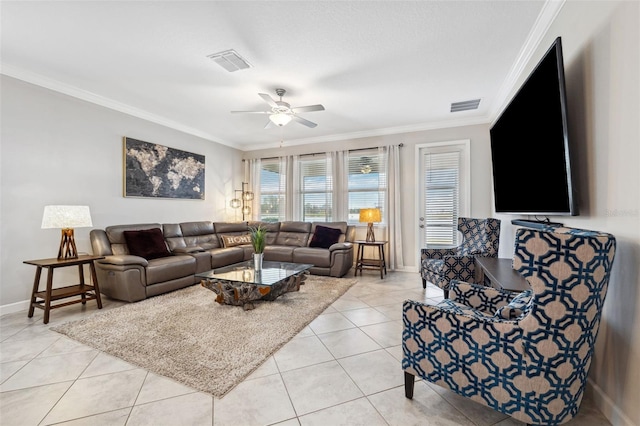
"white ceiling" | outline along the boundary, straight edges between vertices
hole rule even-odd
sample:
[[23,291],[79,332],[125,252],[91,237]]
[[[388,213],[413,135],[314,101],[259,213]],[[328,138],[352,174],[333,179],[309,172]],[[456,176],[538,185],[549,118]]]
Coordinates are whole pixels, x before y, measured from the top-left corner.
[[[244,150],[279,146],[281,137],[287,145],[489,122],[504,104],[515,79],[562,2],[552,1],[144,1],[53,1],[47,2],[1,1],[1,47],[2,73]],[[255,114],[231,114],[230,110],[265,110],[269,108],[257,93],[267,93],[274,97],[278,86],[287,90],[284,100],[295,106],[323,104],[327,111],[303,113],[303,117],[319,124],[312,129],[293,122],[283,128],[263,129],[268,116]],[[230,74],[206,56],[226,49],[235,49],[254,66]],[[450,103],[481,98],[479,110],[450,113]]]

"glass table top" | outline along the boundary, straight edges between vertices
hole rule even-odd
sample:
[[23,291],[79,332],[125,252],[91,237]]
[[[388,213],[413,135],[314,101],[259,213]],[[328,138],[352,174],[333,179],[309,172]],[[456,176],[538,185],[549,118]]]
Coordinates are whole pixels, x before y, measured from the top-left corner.
[[299,264],[283,262],[263,261],[263,266],[261,271],[255,271],[253,262],[251,260],[197,274],[196,277],[202,279],[219,279],[231,281],[260,284],[260,285],[271,286],[289,277],[305,271],[314,266],[311,264]]

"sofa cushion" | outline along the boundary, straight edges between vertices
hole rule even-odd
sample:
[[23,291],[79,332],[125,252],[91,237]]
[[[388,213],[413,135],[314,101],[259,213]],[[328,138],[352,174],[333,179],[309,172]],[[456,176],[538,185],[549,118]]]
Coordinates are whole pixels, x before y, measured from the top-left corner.
[[269,245],[266,245],[264,253],[264,260],[268,261],[289,262],[293,262],[293,253],[296,248],[295,246]]
[[308,246],[308,242],[312,224],[308,222],[293,221],[289,222],[281,222],[280,229],[275,242],[276,245],[305,247]]
[[211,256],[211,268],[214,269],[227,266],[233,264],[241,262],[245,260],[245,251],[243,247],[237,246],[239,247],[220,248],[208,250]]
[[232,233],[239,234],[247,233],[249,229],[248,228],[248,222],[215,222],[213,225],[216,233],[221,234],[228,234]]
[[146,268],[146,273],[147,285],[151,285],[185,277],[192,276],[196,273],[196,259],[189,255],[178,255],[161,258],[151,260]]
[[269,245],[275,244],[280,228],[280,222],[267,222],[253,221],[248,223],[249,228],[255,228],[259,226],[267,230],[266,237],[266,244]]
[[329,249],[328,248],[332,245],[338,242],[340,237],[342,233],[340,229],[332,228],[319,225],[315,227],[315,231],[313,235],[309,244],[309,247]]
[[170,251],[174,252],[177,250],[186,248],[186,244],[179,224],[162,224],[162,233]]
[[246,244],[251,244],[251,237],[248,233],[243,235],[221,235],[220,238],[222,241],[223,247],[227,248],[229,247],[233,247]]
[[171,254],[168,250],[161,230],[158,227],[146,230],[126,231],[123,232],[130,254],[142,257],[148,260],[170,256]]
[[203,221],[197,222],[188,222],[180,223],[181,232],[184,238],[185,244],[187,247],[196,246],[200,247],[206,250],[221,247],[222,245],[214,228],[213,222]]
[[305,247],[297,248],[293,251],[293,263],[311,264],[317,267],[331,267],[331,254],[329,250],[321,248]]

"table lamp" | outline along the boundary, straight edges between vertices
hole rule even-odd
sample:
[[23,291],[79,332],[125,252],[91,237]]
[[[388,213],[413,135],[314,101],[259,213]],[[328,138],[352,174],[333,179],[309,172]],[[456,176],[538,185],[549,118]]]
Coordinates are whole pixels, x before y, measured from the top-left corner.
[[41,229],[60,228],[62,233],[58,256],[58,260],[69,259],[77,259],[78,255],[74,237],[74,228],[81,227],[89,227],[93,226],[88,206],[58,205],[45,206]]
[[367,223],[367,229],[366,242],[375,242],[375,238],[374,234],[373,225],[374,222],[381,222],[381,212],[379,208],[365,208],[360,210],[359,222],[363,223]]

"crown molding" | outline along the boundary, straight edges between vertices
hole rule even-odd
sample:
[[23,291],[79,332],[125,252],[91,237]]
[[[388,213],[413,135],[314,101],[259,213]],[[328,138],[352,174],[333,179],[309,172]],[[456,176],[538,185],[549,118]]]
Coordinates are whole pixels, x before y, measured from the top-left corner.
[[525,43],[520,50],[519,54],[502,84],[490,108],[490,123],[493,124],[510,99],[510,94],[516,86],[518,79],[523,73],[526,66],[531,60],[536,50],[540,45],[552,24],[564,5],[566,0],[547,0],[544,4]]
[[213,135],[185,125],[158,115],[153,114],[146,111],[70,85],[61,82],[20,68],[5,64],[1,65],[0,74],[14,78],[70,96],[117,111],[185,133],[234,148],[241,149],[238,145],[218,138]]
[[[331,142],[364,138],[417,132],[424,131],[483,124],[488,124],[489,116],[464,119],[448,120],[444,120],[437,122],[424,123],[413,125],[374,129],[362,131],[328,135],[302,139],[284,140],[283,144],[287,146],[295,146],[326,142]],[[248,144],[240,148],[246,151],[251,151],[265,149],[277,148],[281,146],[280,140],[273,143],[265,144]]]

